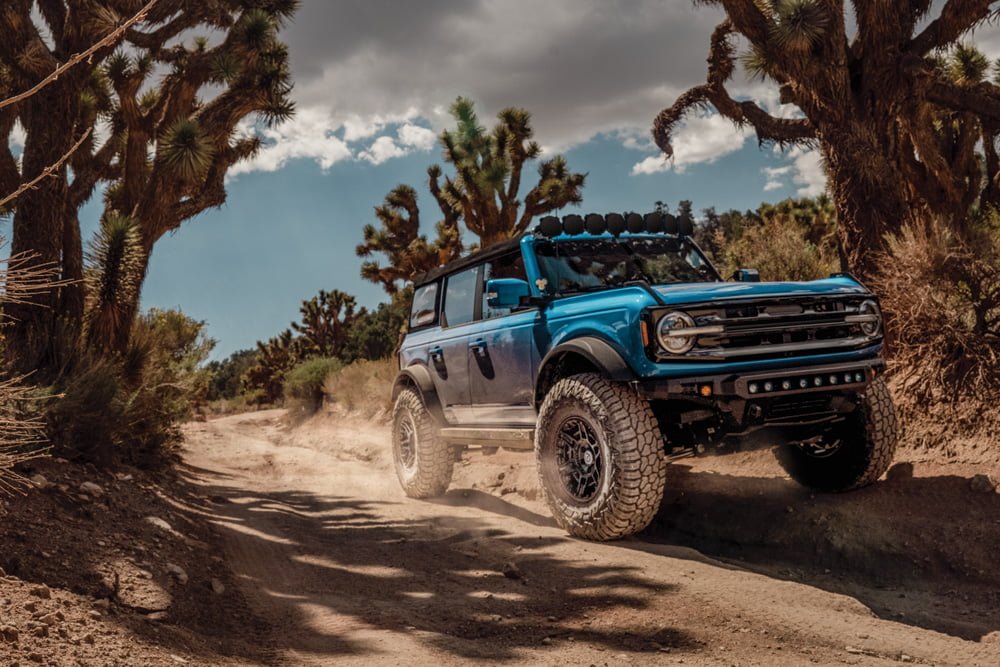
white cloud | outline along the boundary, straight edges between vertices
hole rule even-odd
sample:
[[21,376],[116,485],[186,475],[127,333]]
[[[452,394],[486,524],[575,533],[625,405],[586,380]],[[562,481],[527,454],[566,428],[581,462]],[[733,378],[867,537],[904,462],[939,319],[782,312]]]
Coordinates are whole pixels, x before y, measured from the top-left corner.
[[[290,120],[274,128],[263,128],[258,131],[265,145],[254,159],[235,165],[229,172],[230,177],[256,171],[272,172],[282,168],[289,160],[303,158],[314,160],[323,170],[329,169],[333,164],[352,157],[352,152],[345,142],[334,134],[344,127],[323,110],[315,108],[303,108]],[[253,131],[251,127],[244,130]]]
[[735,127],[729,120],[715,113],[705,113],[687,118],[674,134],[673,139],[674,155],[670,160],[661,155],[650,156],[633,166],[632,175],[660,173],[671,170],[682,174],[688,166],[695,164],[711,164],[723,156],[741,150],[750,134],[747,130]]
[[785,185],[783,177],[788,175],[794,169],[790,164],[782,167],[764,167],[761,171],[766,175],[767,179],[764,188],[765,193],[775,190],[780,189]]
[[[274,128],[264,128],[246,124],[240,129],[244,135],[258,133],[265,145],[255,159],[237,164],[229,172],[230,177],[257,171],[272,172],[282,168],[292,159],[311,159],[325,171],[337,163],[348,160],[363,160],[377,165],[391,159],[401,157],[415,151],[427,151],[434,147],[437,138],[433,130],[416,124],[412,110],[398,116],[372,116],[366,118],[356,114],[339,119],[321,106],[301,108],[291,120]],[[391,134],[381,134],[400,122],[394,138]],[[375,137],[366,147],[358,146],[361,141]]]
[[381,136],[372,144],[370,148],[360,153],[357,158],[368,161],[377,166],[390,159],[406,155],[408,151],[398,146],[392,137],[386,136]]
[[397,132],[398,140],[401,145],[422,151],[429,151],[434,147],[437,141],[437,134],[431,129],[408,123],[399,128]]
[[797,191],[797,195],[812,197],[819,195],[826,191],[827,182],[820,151],[816,149],[806,149],[799,147],[795,147],[788,152],[788,157],[792,159],[792,166],[794,170],[793,182],[801,186]]

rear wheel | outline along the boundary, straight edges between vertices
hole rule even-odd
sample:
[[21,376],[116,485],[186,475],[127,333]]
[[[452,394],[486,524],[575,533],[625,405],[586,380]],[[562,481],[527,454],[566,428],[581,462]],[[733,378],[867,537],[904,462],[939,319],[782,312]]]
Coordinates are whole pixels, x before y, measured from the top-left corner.
[[558,381],[544,399],[539,415],[535,443],[536,461],[545,498],[557,522],[572,535],[593,540],[617,539],[640,531],[651,522],[662,500],[666,471],[662,437],[649,404],[623,385],[611,382],[595,374],[582,374]]
[[812,442],[783,446],[776,451],[776,456],[785,470],[794,480],[807,487],[824,492],[843,492],[867,486],[883,475],[892,462],[898,439],[898,428],[895,410],[890,394],[883,380],[879,378],[858,395],[857,408],[842,422],[833,426],[828,433]]
[[399,481],[407,496],[415,498],[426,498],[443,495],[447,490],[453,474],[454,456],[452,449],[437,436],[437,427],[419,395],[412,389],[406,388],[401,390],[394,404],[392,437],[394,464]]

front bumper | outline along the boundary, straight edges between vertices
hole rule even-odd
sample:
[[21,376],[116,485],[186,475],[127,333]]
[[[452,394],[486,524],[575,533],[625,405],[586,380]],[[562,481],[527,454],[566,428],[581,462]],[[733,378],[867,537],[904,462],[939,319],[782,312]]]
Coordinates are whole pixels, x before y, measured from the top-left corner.
[[662,400],[686,398],[732,398],[750,400],[834,391],[861,391],[884,372],[886,362],[880,357],[852,362],[806,366],[768,371],[745,372],[681,378],[639,380],[638,389],[646,398]]

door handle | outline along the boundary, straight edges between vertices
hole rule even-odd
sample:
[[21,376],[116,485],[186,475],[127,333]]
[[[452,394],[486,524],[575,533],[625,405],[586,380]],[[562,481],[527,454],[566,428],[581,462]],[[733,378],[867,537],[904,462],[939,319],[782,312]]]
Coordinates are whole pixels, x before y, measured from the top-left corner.
[[443,349],[439,346],[436,346],[429,348],[428,352],[432,360],[437,361],[443,361]]
[[477,339],[469,343],[469,348],[477,355],[482,355],[486,352],[487,344],[485,340],[481,339]]

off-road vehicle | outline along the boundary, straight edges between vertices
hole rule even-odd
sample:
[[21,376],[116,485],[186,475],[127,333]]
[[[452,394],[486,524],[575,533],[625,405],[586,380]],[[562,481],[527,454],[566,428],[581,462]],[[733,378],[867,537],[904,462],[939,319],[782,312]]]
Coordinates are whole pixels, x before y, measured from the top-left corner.
[[692,239],[693,220],[661,214],[614,214],[543,218],[532,231],[432,271],[415,282],[409,328],[399,352],[400,370],[393,389],[393,455],[399,480],[407,495],[420,498],[443,494],[449,486],[454,463],[464,447],[534,450],[543,494],[557,521],[571,534],[598,541],[623,537],[647,527],[660,506],[668,462],[686,457],[731,451],[757,443],[776,445],[778,458],[792,479],[817,491],[838,492],[859,488],[879,478],[891,463],[897,439],[895,410],[883,379],[883,323],[877,298],[849,274],[837,274],[817,281],[760,283],[756,270],[742,269],[725,281]]

